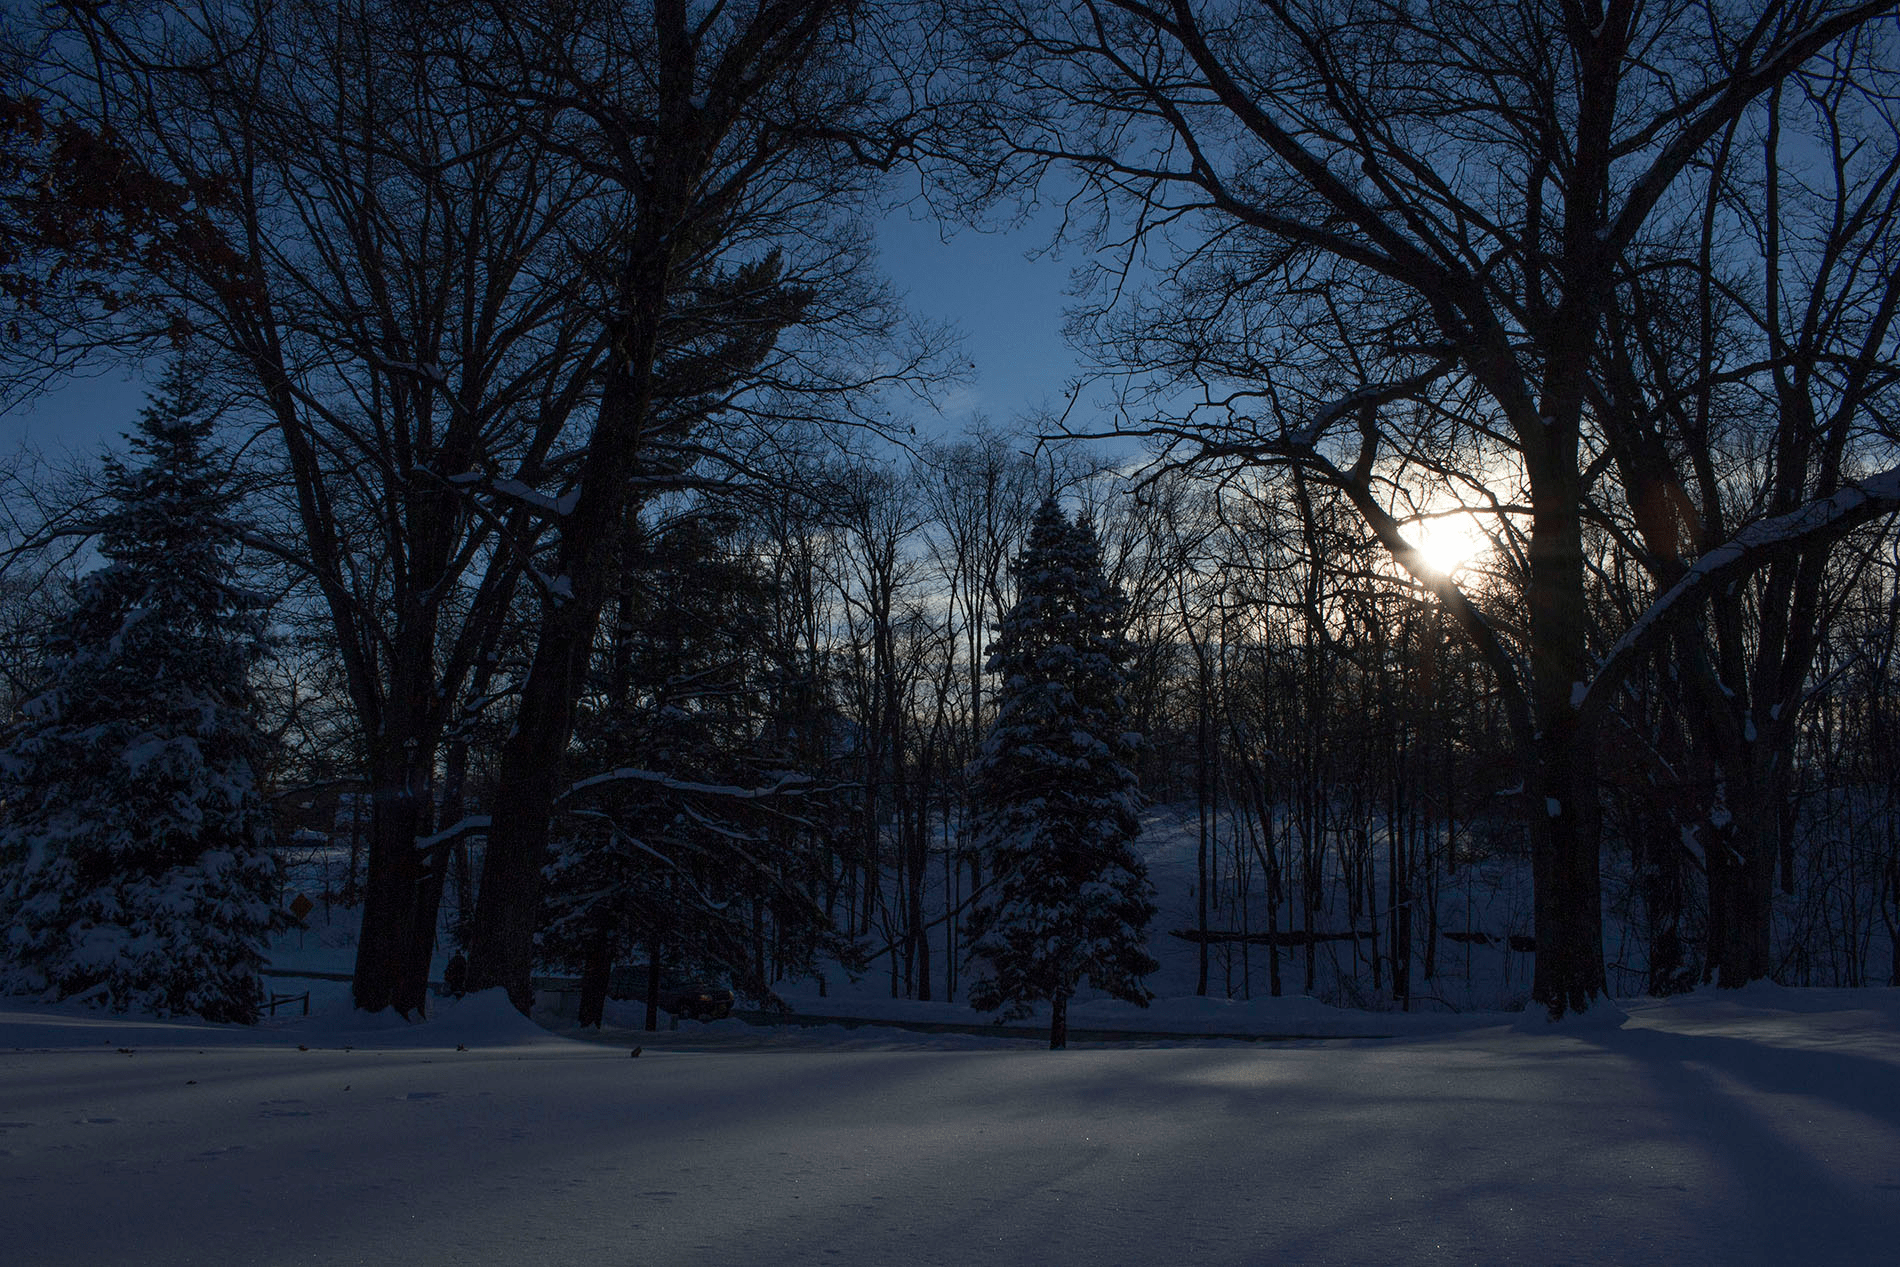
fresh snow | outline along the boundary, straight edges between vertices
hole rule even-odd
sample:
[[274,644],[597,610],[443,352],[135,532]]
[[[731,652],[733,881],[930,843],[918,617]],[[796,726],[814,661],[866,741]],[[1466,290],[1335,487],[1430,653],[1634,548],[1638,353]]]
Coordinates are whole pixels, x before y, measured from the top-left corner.
[[1385,1014],[1390,1041],[1087,1046],[1056,1054],[1002,1038],[717,1023],[629,1036],[617,1011],[599,1043],[557,1038],[517,1017],[497,994],[471,996],[419,1026],[335,1009],[250,1030],[8,1003],[0,1013],[0,1237],[10,1264],[399,1263],[936,1264],[1654,1262],[1888,1264],[1900,1222],[1900,991],[1755,988],[1628,1004],[1621,1028],[1467,1016],[1459,1033],[1419,1034],[1448,1018]]
[[1843,486],[1828,497],[1817,499],[1786,513],[1750,523],[1730,541],[1703,553],[1671,588],[1652,602],[1601,660],[1596,679],[1600,681],[1634,657],[1646,653],[1656,624],[1671,617],[1679,605],[1699,601],[1728,571],[1767,550],[1837,531],[1842,521],[1862,521],[1874,515],[1892,513],[1900,503],[1900,465]]
[[493,481],[488,487],[496,494],[524,503],[552,516],[563,517],[570,515],[577,504],[580,493],[579,488],[572,488],[558,496],[549,495],[518,479],[510,477]]
[[[1072,1030],[1162,1034],[1279,1037],[1351,1037],[1433,1033],[1509,1022],[1517,1013],[1378,1012],[1332,1007],[1306,996],[1264,997],[1248,1000],[1189,996],[1157,998],[1144,1007],[1104,997],[1070,1004],[1068,1021]],[[821,996],[808,984],[779,988],[779,994],[797,1016],[842,1017],[902,1023],[947,1024],[981,1027],[992,1022],[991,1014],[975,1012],[964,1003],[934,1003],[880,998],[854,992],[843,998]],[[1024,1019],[1009,1023],[1009,1030],[1047,1028],[1048,1006],[1034,1005]]]

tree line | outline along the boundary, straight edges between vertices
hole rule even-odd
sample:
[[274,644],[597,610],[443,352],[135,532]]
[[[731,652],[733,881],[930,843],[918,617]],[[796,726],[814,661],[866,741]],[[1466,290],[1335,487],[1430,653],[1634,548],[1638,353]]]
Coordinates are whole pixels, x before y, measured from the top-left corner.
[[[762,985],[823,949],[884,956],[895,990],[956,989],[925,930],[984,888],[983,854],[963,849],[966,769],[994,705],[981,651],[1007,604],[1011,550],[1052,488],[1089,509],[1124,596],[1143,787],[1199,807],[1202,978],[1224,931],[1312,973],[1318,939],[1376,924],[1366,970],[1403,998],[1436,970],[1432,888],[1475,850],[1526,849],[1533,878],[1533,996],[1556,1016],[1605,995],[1604,859],[1627,858],[1650,988],[1806,973],[1859,981],[1878,928],[1893,945],[1900,875],[1883,813],[1893,578],[1882,525],[1900,497],[1892,453],[1899,168],[1891,4],[1359,3],[849,3],[289,4],[51,5],[7,30],[0,271],[18,391],[102,350],[176,345],[249,441],[231,451],[254,495],[245,549],[272,567],[289,622],[318,635],[305,757],[359,778],[371,802],[357,1003],[420,1008],[444,887],[482,841],[468,940],[472,985],[505,985],[525,1006],[539,929],[698,945]],[[1075,411],[1045,433],[1145,440],[1139,470],[1092,472],[1071,454],[985,435],[919,455],[925,479],[862,456],[903,427],[890,402],[943,376],[946,345],[877,283],[864,219],[896,179],[922,180],[944,213],[977,218],[1058,196],[1093,268],[1070,331],[1114,397],[1099,426]],[[1447,571],[1418,548],[1430,523],[1469,516],[1490,543],[1480,562]],[[591,885],[629,894],[620,923],[562,912],[562,894]],[[1244,903],[1259,889],[1267,929],[1218,929],[1221,884]],[[1328,888],[1345,900],[1349,928],[1315,926]],[[44,532],[85,517],[61,498]]]

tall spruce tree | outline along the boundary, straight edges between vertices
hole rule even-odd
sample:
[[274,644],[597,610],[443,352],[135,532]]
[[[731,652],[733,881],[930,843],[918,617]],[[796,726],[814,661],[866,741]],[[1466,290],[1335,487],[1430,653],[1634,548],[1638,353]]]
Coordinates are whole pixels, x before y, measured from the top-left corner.
[[262,743],[256,720],[249,673],[265,644],[261,604],[232,584],[230,502],[207,449],[212,422],[188,373],[175,365],[127,439],[140,464],[105,463],[110,507],[101,525],[99,550],[107,563],[82,581],[73,608],[52,636],[45,688],[27,703],[0,759],[0,790],[7,812],[0,834],[0,991],[96,1001],[108,1007],[246,1023],[256,1020],[276,879],[269,820],[256,783]]
[[744,546],[736,517],[713,510],[633,534],[609,641],[578,719],[576,762],[588,773],[562,803],[567,831],[555,835],[546,872],[539,956],[581,970],[580,1022],[600,1024],[611,962],[636,957],[650,964],[727,975],[745,995],[769,1000],[772,965],[804,967],[829,931],[817,898],[818,863],[798,828],[825,806],[780,740],[770,702],[786,676],[769,629],[774,590]]
[[1014,569],[1020,595],[1004,619],[987,668],[1003,678],[998,714],[972,770],[978,841],[994,880],[972,917],[972,956],[979,974],[970,992],[972,1006],[1019,1018],[1038,1000],[1051,1004],[1050,1048],[1066,1047],[1068,1000],[1083,983],[1142,1006],[1152,997],[1141,980],[1158,966],[1144,948],[1146,928],[1155,912],[1145,866],[1132,847],[1139,832],[1137,781],[1130,764],[1140,738],[1126,729],[1121,630],[1124,601],[1105,578],[1092,526],[1067,519],[1052,496],[1041,505]]

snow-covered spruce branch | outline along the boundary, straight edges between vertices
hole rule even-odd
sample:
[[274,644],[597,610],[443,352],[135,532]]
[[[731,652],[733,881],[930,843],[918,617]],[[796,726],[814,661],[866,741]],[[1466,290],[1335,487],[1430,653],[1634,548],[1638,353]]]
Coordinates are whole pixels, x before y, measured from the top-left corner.
[[620,768],[581,780],[573,784],[557,798],[557,804],[582,792],[617,783],[636,782],[673,791],[730,799],[758,800],[783,794],[803,794],[810,791],[813,780],[807,775],[787,773],[770,786],[749,788],[735,785],[718,785],[682,780],[654,771],[636,768]]
[[1900,465],[1860,481],[1849,482],[1831,496],[1813,501],[1792,511],[1747,525],[1729,541],[1702,554],[1681,578],[1651,604],[1603,658],[1589,686],[1573,690],[1572,705],[1582,710],[1599,710],[1621,682],[1661,640],[1694,616],[1714,591],[1744,579],[1779,555],[1827,543],[1866,523],[1900,510]]
[[767,839],[762,833],[736,828],[712,818],[689,804],[683,804],[676,810],[680,820],[687,821],[705,830],[708,834],[733,847],[735,852],[746,862],[756,866],[757,860],[748,855],[741,846],[764,843]]
[[705,893],[697,884],[690,873],[669,855],[656,849],[628,830],[612,815],[600,810],[586,809],[570,811],[578,817],[596,819],[607,824],[616,840],[654,859],[673,872],[706,909],[715,912],[723,911],[730,905],[729,901],[720,901]]

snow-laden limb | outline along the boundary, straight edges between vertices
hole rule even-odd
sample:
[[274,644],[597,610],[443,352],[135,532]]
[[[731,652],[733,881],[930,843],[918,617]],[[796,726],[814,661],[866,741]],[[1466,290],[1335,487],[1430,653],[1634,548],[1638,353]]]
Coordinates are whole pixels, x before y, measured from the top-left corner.
[[526,564],[525,574],[551,606],[558,607],[572,601],[574,595],[572,578],[566,574],[550,575],[532,564]]
[[415,848],[420,853],[432,853],[467,836],[483,834],[492,826],[492,820],[490,815],[468,815],[448,827],[431,834],[416,839]]
[[446,477],[446,482],[457,489],[487,493],[501,500],[515,502],[532,508],[550,517],[563,518],[571,515],[578,502],[581,490],[577,485],[558,495],[548,494],[515,477],[492,479],[478,469]]
[[364,354],[367,360],[377,368],[389,374],[412,377],[436,387],[447,387],[450,377],[448,371],[441,363],[432,361],[412,361],[393,358],[380,354],[372,348],[364,348]]
[[578,485],[557,496],[552,496],[534,488],[523,481],[513,478],[505,478],[491,482],[486,489],[498,496],[529,505],[546,514],[557,517],[570,516],[581,494]]
[[1691,617],[1717,588],[1742,579],[1780,553],[1832,541],[1866,522],[1900,511],[1900,465],[1861,480],[1849,482],[1829,497],[1818,499],[1789,512],[1750,524],[1727,542],[1704,553],[1676,583],[1650,604],[1604,657],[1582,701],[1573,693],[1573,702],[1600,707],[1643,656],[1682,621]]
[[745,787],[740,785],[703,783],[675,778],[657,771],[633,767],[622,767],[575,782],[557,800],[564,801],[579,793],[617,783],[636,782],[659,787],[672,791],[733,799],[757,800],[788,793],[814,782],[809,776],[787,772],[771,785],[760,787]]

